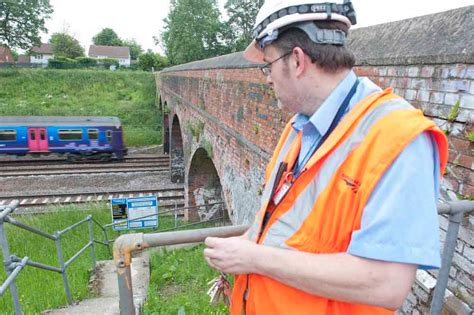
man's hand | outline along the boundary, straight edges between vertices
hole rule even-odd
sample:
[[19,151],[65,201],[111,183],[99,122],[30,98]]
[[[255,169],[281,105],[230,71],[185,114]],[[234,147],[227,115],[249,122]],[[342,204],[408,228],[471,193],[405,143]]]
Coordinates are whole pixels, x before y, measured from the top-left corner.
[[258,245],[242,237],[221,238],[207,237],[205,243],[207,247],[204,251],[204,256],[208,264],[219,271],[234,274],[240,274],[251,273],[255,271],[254,268],[253,258],[256,250]]

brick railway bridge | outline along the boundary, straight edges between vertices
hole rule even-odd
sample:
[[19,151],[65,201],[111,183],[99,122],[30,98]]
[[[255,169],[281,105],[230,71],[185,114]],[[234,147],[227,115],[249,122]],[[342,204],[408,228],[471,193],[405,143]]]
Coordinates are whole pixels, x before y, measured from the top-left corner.
[[[273,93],[257,66],[244,60],[241,53],[223,56],[168,68],[156,74],[159,107],[163,118],[163,140],[165,152],[171,156],[171,181],[184,183],[186,205],[191,206],[224,200],[230,220],[235,223],[249,223],[258,209],[264,170],[284,126],[293,114],[280,112]],[[450,163],[443,182],[443,198],[454,199],[458,195],[474,197],[474,47],[474,5],[441,13],[354,30],[350,33],[349,46],[358,58],[355,72],[360,76],[366,76],[383,88],[390,87],[435,121],[450,137]],[[474,258],[474,217],[472,213],[465,221],[460,231],[449,288],[456,296],[456,306],[467,312],[474,308],[473,264]],[[403,309],[408,313],[417,310],[423,312],[423,305],[428,303],[430,290],[418,282],[418,292],[415,287]],[[440,235],[443,240],[448,220],[440,215]],[[188,212],[190,220],[197,219],[200,213]]]

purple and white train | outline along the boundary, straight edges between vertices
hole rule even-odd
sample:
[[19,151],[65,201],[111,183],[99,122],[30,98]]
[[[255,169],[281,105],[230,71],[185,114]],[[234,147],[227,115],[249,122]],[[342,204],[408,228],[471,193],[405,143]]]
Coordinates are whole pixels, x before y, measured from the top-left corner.
[[123,133],[120,120],[116,117],[61,117],[39,116],[0,116],[0,154],[5,154],[21,156],[26,155],[45,155],[53,153],[65,155],[69,161],[97,160],[108,161],[113,159],[122,160],[127,153],[123,140]]

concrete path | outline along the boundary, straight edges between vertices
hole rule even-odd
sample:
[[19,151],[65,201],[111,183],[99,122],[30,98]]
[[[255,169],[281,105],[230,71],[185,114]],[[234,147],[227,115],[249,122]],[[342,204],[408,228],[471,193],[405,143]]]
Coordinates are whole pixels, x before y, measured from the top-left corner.
[[[97,272],[91,284],[97,292],[99,296],[95,298],[78,302],[78,304],[61,309],[44,311],[41,315],[85,315],[83,314],[112,315],[119,314],[119,300],[118,283],[116,271],[113,261],[99,261],[97,264]],[[134,297],[134,302],[137,314],[145,301],[150,280],[149,258],[148,253],[144,252],[139,257],[133,258],[131,267],[132,278],[132,282]]]

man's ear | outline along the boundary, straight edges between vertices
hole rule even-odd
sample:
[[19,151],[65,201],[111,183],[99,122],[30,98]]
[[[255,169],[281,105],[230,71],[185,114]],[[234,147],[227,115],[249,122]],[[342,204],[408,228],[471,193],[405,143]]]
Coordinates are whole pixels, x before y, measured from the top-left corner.
[[295,47],[293,50],[293,55],[294,55],[296,75],[299,76],[303,74],[307,66],[308,66],[305,61],[305,55],[303,51],[300,47]]

